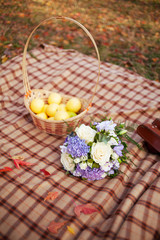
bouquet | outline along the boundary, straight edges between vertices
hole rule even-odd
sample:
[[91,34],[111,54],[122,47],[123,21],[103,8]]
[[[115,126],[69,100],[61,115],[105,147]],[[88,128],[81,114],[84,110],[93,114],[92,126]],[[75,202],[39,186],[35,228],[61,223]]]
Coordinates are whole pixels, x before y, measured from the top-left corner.
[[128,151],[126,141],[130,141],[138,146],[138,144],[132,139],[131,139],[127,133],[128,132],[124,123],[115,124],[112,119],[105,119],[99,122],[94,122],[89,125],[82,124],[78,127],[76,127],[75,131],[70,133],[66,138],[62,146],[60,146],[61,152],[61,162],[65,170],[75,176],[87,180],[99,180],[104,178],[108,176],[113,177],[117,175],[120,171],[119,169],[122,162],[126,163],[129,158],[127,155]]

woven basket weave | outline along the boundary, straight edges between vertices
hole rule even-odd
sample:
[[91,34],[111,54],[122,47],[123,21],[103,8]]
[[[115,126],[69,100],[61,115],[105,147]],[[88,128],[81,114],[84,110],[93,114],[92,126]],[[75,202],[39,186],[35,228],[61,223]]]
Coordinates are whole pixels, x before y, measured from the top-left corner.
[[[92,36],[89,32],[82,24],[75,20],[71,18],[60,16],[54,16],[43,21],[33,29],[33,30],[29,36],[26,43],[23,54],[22,66],[23,80],[25,92],[24,102],[26,107],[30,114],[36,127],[45,132],[51,134],[61,136],[66,135],[70,132],[68,131],[74,130],[78,123],[84,116],[87,112],[91,106],[94,97],[96,92],[99,81],[100,69],[100,58],[98,49],[96,44]],[[95,48],[98,60],[98,70],[97,79],[93,93],[91,99],[87,100],[85,99],[79,98],[82,104],[81,110],[77,116],[70,118],[66,120],[60,120],[60,121],[43,119],[39,117],[31,111],[30,106],[31,101],[35,98],[39,98],[43,99],[46,104],[47,102],[48,97],[52,91],[48,91],[43,89],[31,89],[30,86],[28,78],[27,69],[27,64],[26,59],[27,49],[31,38],[33,34],[37,29],[38,27],[47,21],[52,20],[54,19],[59,19],[72,21],[80,27],[81,27],[91,40]],[[72,96],[68,95],[64,95],[60,93],[62,97],[62,103],[66,103]]]

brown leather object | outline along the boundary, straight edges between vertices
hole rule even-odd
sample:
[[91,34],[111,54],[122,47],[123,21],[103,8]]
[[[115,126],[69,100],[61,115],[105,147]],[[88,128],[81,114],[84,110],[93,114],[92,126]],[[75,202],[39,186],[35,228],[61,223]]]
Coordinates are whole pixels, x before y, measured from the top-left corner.
[[160,119],[155,119],[153,123],[151,124],[143,124],[139,125],[137,129],[137,133],[143,138],[147,147],[150,152],[155,153],[160,153]]
[[152,125],[156,126],[160,131],[160,119],[155,119],[152,124]]

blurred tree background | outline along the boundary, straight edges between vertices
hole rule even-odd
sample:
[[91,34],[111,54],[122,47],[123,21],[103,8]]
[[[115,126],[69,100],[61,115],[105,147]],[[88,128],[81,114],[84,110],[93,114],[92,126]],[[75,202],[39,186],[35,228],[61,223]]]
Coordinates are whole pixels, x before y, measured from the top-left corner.
[[[0,0],[0,58],[1,64],[22,53],[24,48],[25,43],[30,33],[36,25],[45,19],[55,15],[60,15],[73,18],[83,24],[92,34],[98,46],[102,61],[113,63],[131,70],[149,79],[156,81],[160,81],[160,0],[99,0],[48,0]],[[94,56],[95,52],[92,44],[82,31],[69,21],[65,22],[61,21],[50,21],[45,24],[36,31],[30,43],[30,50],[42,43],[50,44],[62,48],[73,48],[85,54]]]

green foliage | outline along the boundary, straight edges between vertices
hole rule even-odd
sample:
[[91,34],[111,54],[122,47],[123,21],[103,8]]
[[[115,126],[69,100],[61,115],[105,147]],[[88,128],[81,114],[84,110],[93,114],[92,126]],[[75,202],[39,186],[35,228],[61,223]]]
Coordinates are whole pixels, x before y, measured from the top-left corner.
[[142,149],[142,147],[135,141],[129,136],[126,134],[124,136],[126,139],[128,141],[135,145],[140,149]]
[[100,168],[100,165],[99,164],[94,162],[92,166],[92,168]]
[[[12,1],[8,0],[0,0],[0,7],[1,20],[0,29],[0,57],[1,62],[4,55],[6,56],[5,61],[23,52],[24,44],[32,30],[37,25],[43,20],[54,15],[64,15],[75,19],[82,23],[92,34],[98,46],[102,61],[109,62],[124,67],[152,80],[159,80],[160,74],[159,48],[160,30],[159,16],[160,8],[160,4],[159,0],[123,0],[119,1],[111,0],[93,0],[91,4],[88,0],[80,1],[60,1],[46,0],[37,1],[29,0],[31,1],[16,0]],[[45,24],[37,30],[30,43],[29,50],[43,43],[45,43],[64,48],[73,48],[85,54],[95,56],[94,47],[82,31],[69,22],[54,21]]]

